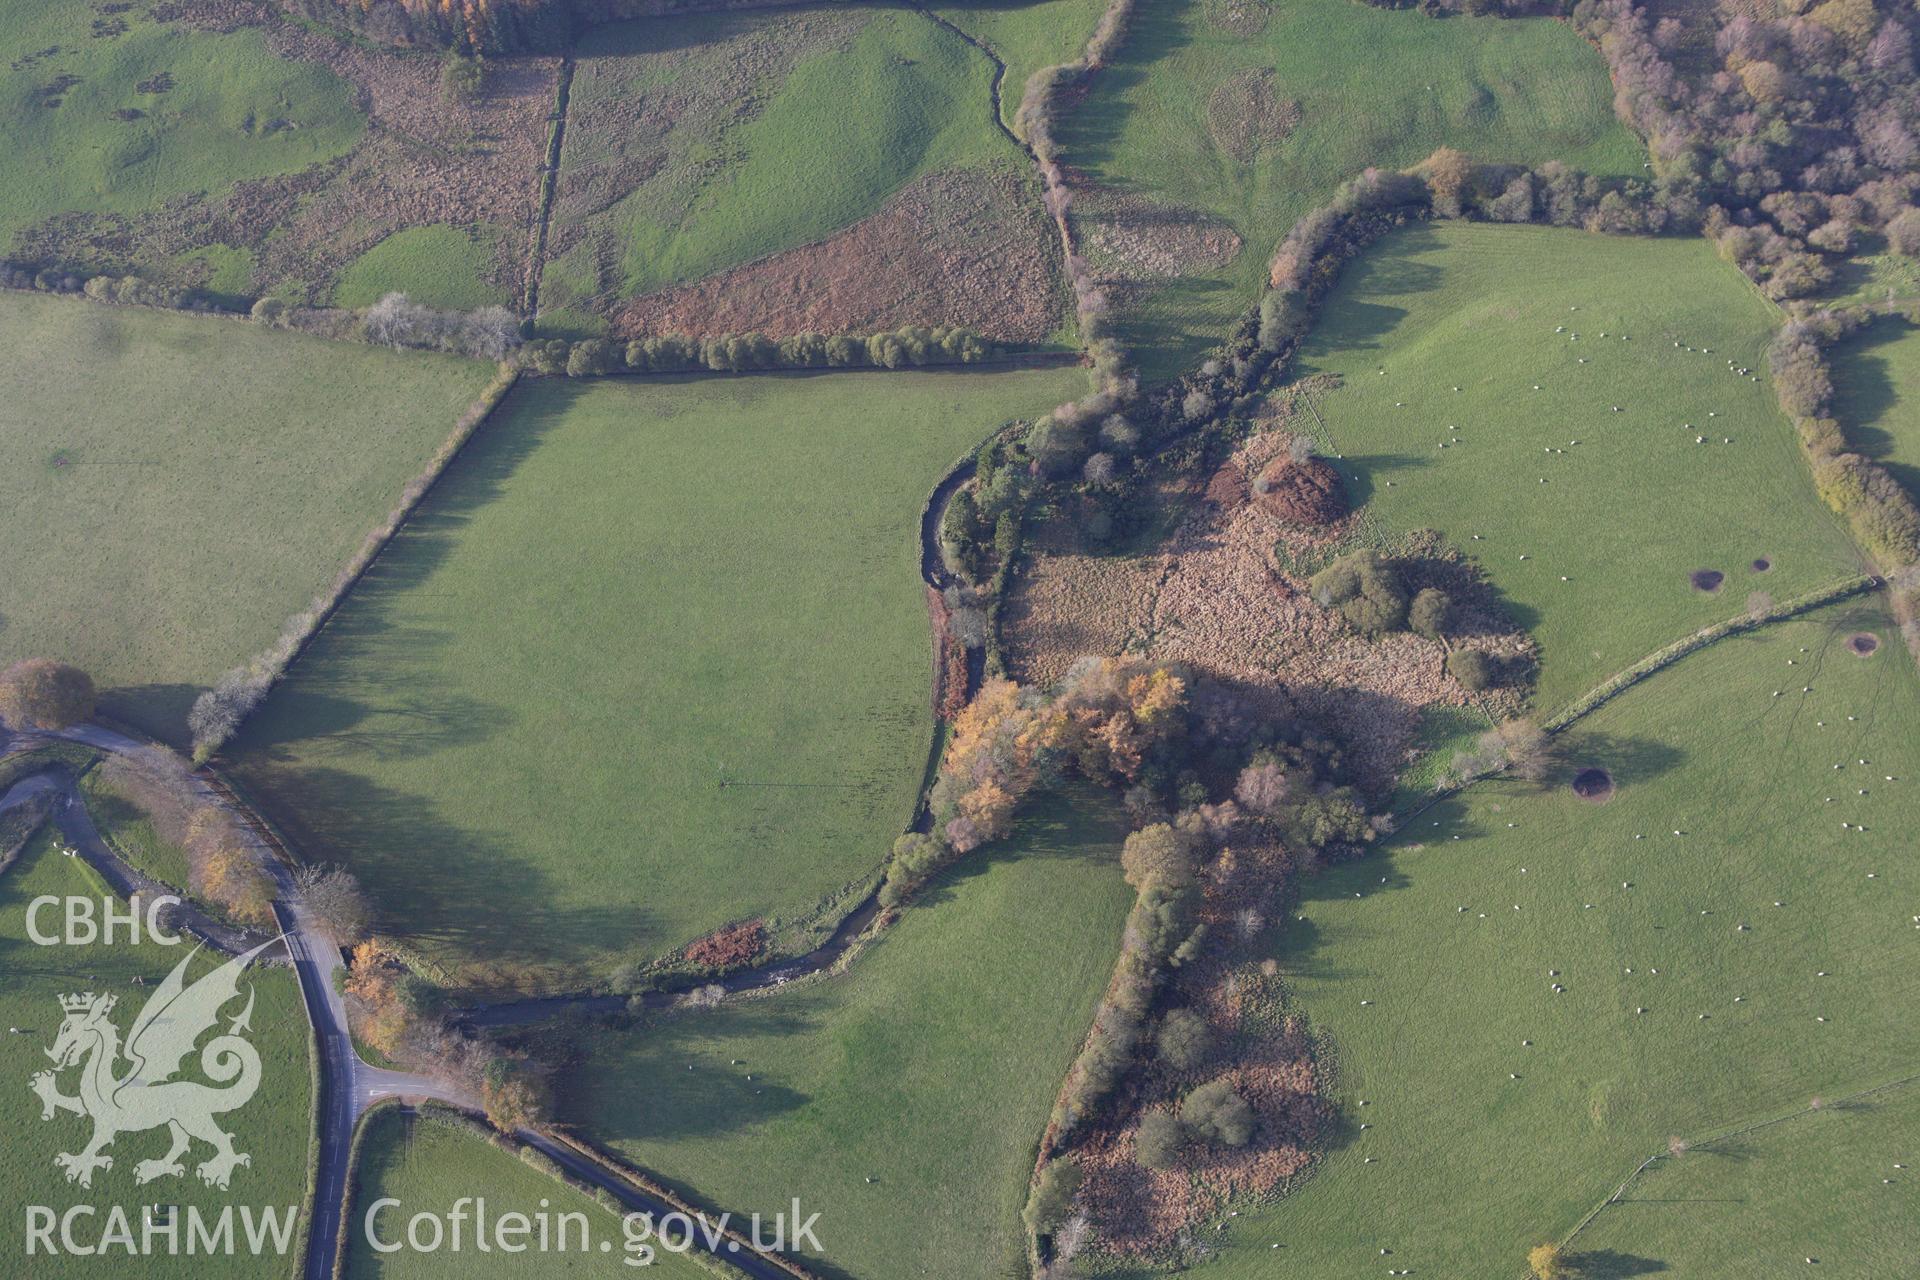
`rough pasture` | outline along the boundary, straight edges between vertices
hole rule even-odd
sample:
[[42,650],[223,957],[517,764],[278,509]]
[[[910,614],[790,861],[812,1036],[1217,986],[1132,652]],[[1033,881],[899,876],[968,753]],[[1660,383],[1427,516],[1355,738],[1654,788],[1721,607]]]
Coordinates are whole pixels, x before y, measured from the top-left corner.
[[1645,148],[1613,118],[1607,71],[1600,55],[1564,25],[1545,19],[1460,18],[1437,22],[1419,13],[1332,0],[1269,4],[1259,0],[1213,0],[1177,6],[1138,5],[1118,57],[1064,113],[1058,129],[1076,190],[1075,223],[1095,270],[1117,281],[1118,329],[1151,376],[1176,374],[1222,337],[1256,300],[1269,253],[1296,219],[1363,168],[1411,166],[1443,143],[1491,161],[1534,163],[1557,159],[1589,172],[1640,174]]
[[[1846,642],[1856,632],[1891,633],[1872,604],[1833,608],[1703,649],[1605,706],[1564,735],[1561,767],[1543,784],[1489,781],[1418,816],[1380,853],[1306,881],[1296,915],[1277,928],[1272,948],[1292,1002],[1330,1049],[1322,1057],[1344,1124],[1312,1177],[1289,1197],[1234,1220],[1214,1275],[1269,1275],[1275,1245],[1283,1245],[1291,1268],[1336,1279],[1379,1275],[1382,1247],[1416,1275],[1520,1265],[1530,1244],[1560,1237],[1671,1136],[1699,1138],[1912,1074],[1920,1032],[1905,1014],[1920,991],[1911,956],[1920,879],[1907,852],[1920,789],[1920,751],[1907,729],[1918,694],[1911,662],[1895,643],[1859,659]],[[1868,1196],[1907,1196],[1874,1175],[1833,1201],[1838,1221],[1890,1222]],[[1826,1224],[1800,1239],[1865,1266],[1886,1239],[1867,1230],[1843,1249]],[[1597,806],[1570,789],[1577,770],[1605,766],[1617,785],[1611,801]],[[1677,1250],[1691,1229],[1668,1221],[1659,1240]],[[1860,1150],[1854,1175],[1889,1158]],[[1618,1232],[1606,1241],[1642,1253]]]
[[[1851,541],[1817,498],[1797,443],[1765,377],[1764,348],[1779,320],[1776,310],[1701,241],[1607,238],[1567,230],[1444,223],[1398,233],[1350,266],[1301,351],[1299,371],[1338,375],[1341,389],[1312,397],[1328,450],[1347,474],[1349,492],[1391,529],[1435,528],[1479,562],[1542,650],[1537,709],[1544,716],[1637,660],[1692,631],[1742,613],[1755,591],[1781,602],[1861,571]],[[1718,593],[1696,589],[1692,575],[1703,570],[1723,575]]]

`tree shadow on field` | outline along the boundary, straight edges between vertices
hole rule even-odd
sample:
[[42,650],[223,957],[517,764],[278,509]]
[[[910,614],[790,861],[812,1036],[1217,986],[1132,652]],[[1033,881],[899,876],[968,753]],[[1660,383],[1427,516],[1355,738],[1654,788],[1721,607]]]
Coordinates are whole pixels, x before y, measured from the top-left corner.
[[1665,1272],[1670,1269],[1664,1260],[1636,1256],[1609,1249],[1570,1254],[1565,1259],[1571,1275],[1579,1280],[1625,1280],[1629,1278]]
[[915,895],[915,909],[934,907],[953,900],[959,887],[988,874],[997,864],[1030,859],[1065,860],[1110,864],[1116,880],[1121,876],[1119,853],[1130,828],[1117,808],[1090,785],[1075,782],[1021,812],[1008,836],[981,847],[939,873]]
[[157,682],[113,687],[100,692],[99,709],[109,717],[134,726],[169,744],[185,747],[190,738],[186,720],[193,703],[204,690],[200,685],[175,682]]
[[1392,453],[1360,454],[1348,453],[1328,460],[1340,471],[1350,506],[1357,509],[1372,502],[1381,486],[1376,485],[1374,476],[1378,471],[1396,475],[1431,467],[1432,460],[1407,454]]
[[[1162,196],[1172,195],[1127,178],[1114,162],[1132,110],[1126,103],[1132,90],[1145,83],[1161,61],[1170,59],[1190,43],[1186,19],[1199,0],[1164,0],[1160,3],[1135,7],[1117,55],[1088,82],[1089,88],[1068,91],[1057,96],[1055,132],[1077,168],[1093,172],[1101,186],[1114,190]],[[1014,84],[1006,89],[1016,97],[1023,88]]]
[[452,631],[407,620],[410,602],[432,598],[431,585],[438,570],[458,551],[460,540],[477,512],[500,496],[512,476],[558,424],[581,389],[569,386],[530,392],[517,388],[448,467],[409,520],[378,557],[235,739],[231,752],[243,761],[254,754],[285,761],[289,754],[275,749],[306,740],[324,739],[383,758],[409,757],[493,736],[511,725],[507,714],[422,674],[444,670],[431,656],[452,639]]
[[1557,751],[1558,763],[1548,785],[1559,787],[1567,785],[1578,770],[1597,766],[1605,769],[1617,787],[1645,783],[1687,763],[1688,752],[1671,744],[1650,738],[1617,735],[1596,731],[1576,732]]
[[[575,44],[573,52],[576,61],[661,54],[719,44],[769,25],[769,15],[762,11],[716,10],[666,15],[673,18],[696,18],[696,21],[664,21],[652,18],[598,24],[587,31]],[[834,9],[853,6],[832,5]]]
[[1687,1151],[1687,1158],[1700,1157],[1721,1160],[1731,1163],[1745,1163],[1755,1159],[1759,1151],[1750,1140],[1744,1137],[1735,1137],[1719,1141],[1700,1144]]
[[590,964],[614,952],[656,949],[668,942],[643,908],[608,899],[591,906],[554,906],[555,898],[572,886],[560,883],[547,868],[492,833],[443,817],[434,798],[393,789],[357,772],[324,767],[280,766],[256,759],[243,771],[250,788],[304,857],[313,862],[340,861],[358,876],[376,905],[378,929],[498,970],[504,981],[514,970],[533,969],[556,982],[579,983]]
[[820,1014],[814,1008],[797,1008],[794,1001],[737,1000],[717,1009],[683,1009],[653,1017],[642,1028],[619,1029],[596,1038],[579,1067],[561,1078],[560,1114],[605,1141],[666,1141],[710,1138],[758,1125],[808,1105],[812,1096],[778,1080],[784,1066],[781,1046],[826,1034]]
[[1848,441],[1855,449],[1885,466],[1911,492],[1920,492],[1920,468],[1890,459],[1899,442],[1885,424],[1894,421],[1900,407],[1900,391],[1893,378],[1891,358],[1877,350],[1920,332],[1899,316],[1882,316],[1837,346],[1832,363],[1835,388],[1833,414],[1847,424]]

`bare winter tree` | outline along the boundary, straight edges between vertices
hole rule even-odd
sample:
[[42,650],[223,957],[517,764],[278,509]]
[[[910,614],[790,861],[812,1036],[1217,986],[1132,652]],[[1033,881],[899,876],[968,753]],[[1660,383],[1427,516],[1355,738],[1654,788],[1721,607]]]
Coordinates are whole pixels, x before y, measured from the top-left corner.
[[352,945],[368,935],[373,917],[372,904],[360,883],[346,868],[336,865],[308,865],[295,872],[302,903],[332,929],[341,943]]

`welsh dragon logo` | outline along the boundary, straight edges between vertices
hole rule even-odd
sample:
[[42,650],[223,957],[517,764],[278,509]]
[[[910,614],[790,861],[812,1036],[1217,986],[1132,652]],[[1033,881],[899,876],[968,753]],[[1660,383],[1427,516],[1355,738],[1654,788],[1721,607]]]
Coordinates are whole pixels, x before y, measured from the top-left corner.
[[[225,1189],[236,1166],[251,1164],[250,1155],[234,1150],[233,1137],[217,1125],[214,1117],[241,1108],[254,1096],[262,1077],[260,1055],[242,1033],[249,1030],[255,995],[249,986],[246,1006],[223,1033],[208,1041],[198,1054],[201,1073],[221,1087],[174,1078],[198,1040],[218,1023],[221,1009],[239,996],[239,975],[268,943],[236,957],[189,986],[183,981],[192,955],[182,960],[144,1003],[123,1043],[111,1016],[118,998],[91,992],[60,997],[64,1019],[53,1047],[45,1052],[56,1067],[34,1074],[30,1086],[43,1102],[42,1120],[51,1120],[61,1111],[92,1118],[94,1135],[81,1151],[54,1156],[69,1182],[90,1187],[95,1169],[113,1169],[113,1157],[102,1153],[120,1135],[166,1126],[172,1145],[162,1158],[141,1160],[134,1168],[138,1184],[185,1174],[181,1159],[196,1138],[215,1149],[195,1170],[204,1183]],[[59,1092],[56,1074],[79,1067],[78,1094],[72,1097]]]

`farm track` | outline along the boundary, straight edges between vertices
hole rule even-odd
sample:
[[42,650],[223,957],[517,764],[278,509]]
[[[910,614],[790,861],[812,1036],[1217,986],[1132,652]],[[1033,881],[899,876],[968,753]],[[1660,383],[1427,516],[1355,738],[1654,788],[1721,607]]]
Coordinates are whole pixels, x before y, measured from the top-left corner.
[[[318,1151],[302,1280],[334,1280],[336,1260],[344,1256],[342,1209],[346,1201],[353,1134],[360,1117],[375,1104],[390,1099],[438,1101],[473,1115],[482,1111],[479,1100],[456,1085],[428,1075],[376,1068],[360,1059],[349,1034],[345,1004],[335,979],[343,968],[341,948],[328,929],[300,904],[294,874],[299,865],[267,824],[214,774],[200,773],[203,795],[235,816],[273,880],[277,895],[272,905],[319,1053]],[[83,858],[119,892],[166,892],[167,888],[126,863],[96,829],[73,776],[59,765],[27,776],[0,795],[0,812],[43,796],[60,797],[51,821]],[[653,1192],[634,1178],[617,1175],[614,1161],[588,1159],[579,1144],[536,1128],[516,1130],[514,1138],[540,1151],[571,1174],[612,1195],[630,1211],[662,1216],[687,1209]],[[88,725],[54,733],[0,738],[0,745],[16,749],[61,740],[120,755],[150,745],[109,729]],[[223,924],[183,903],[179,923],[208,945],[230,955],[254,945],[261,937]],[[698,1246],[726,1265],[756,1280],[790,1280],[806,1272],[727,1244],[709,1248],[703,1237]]]

